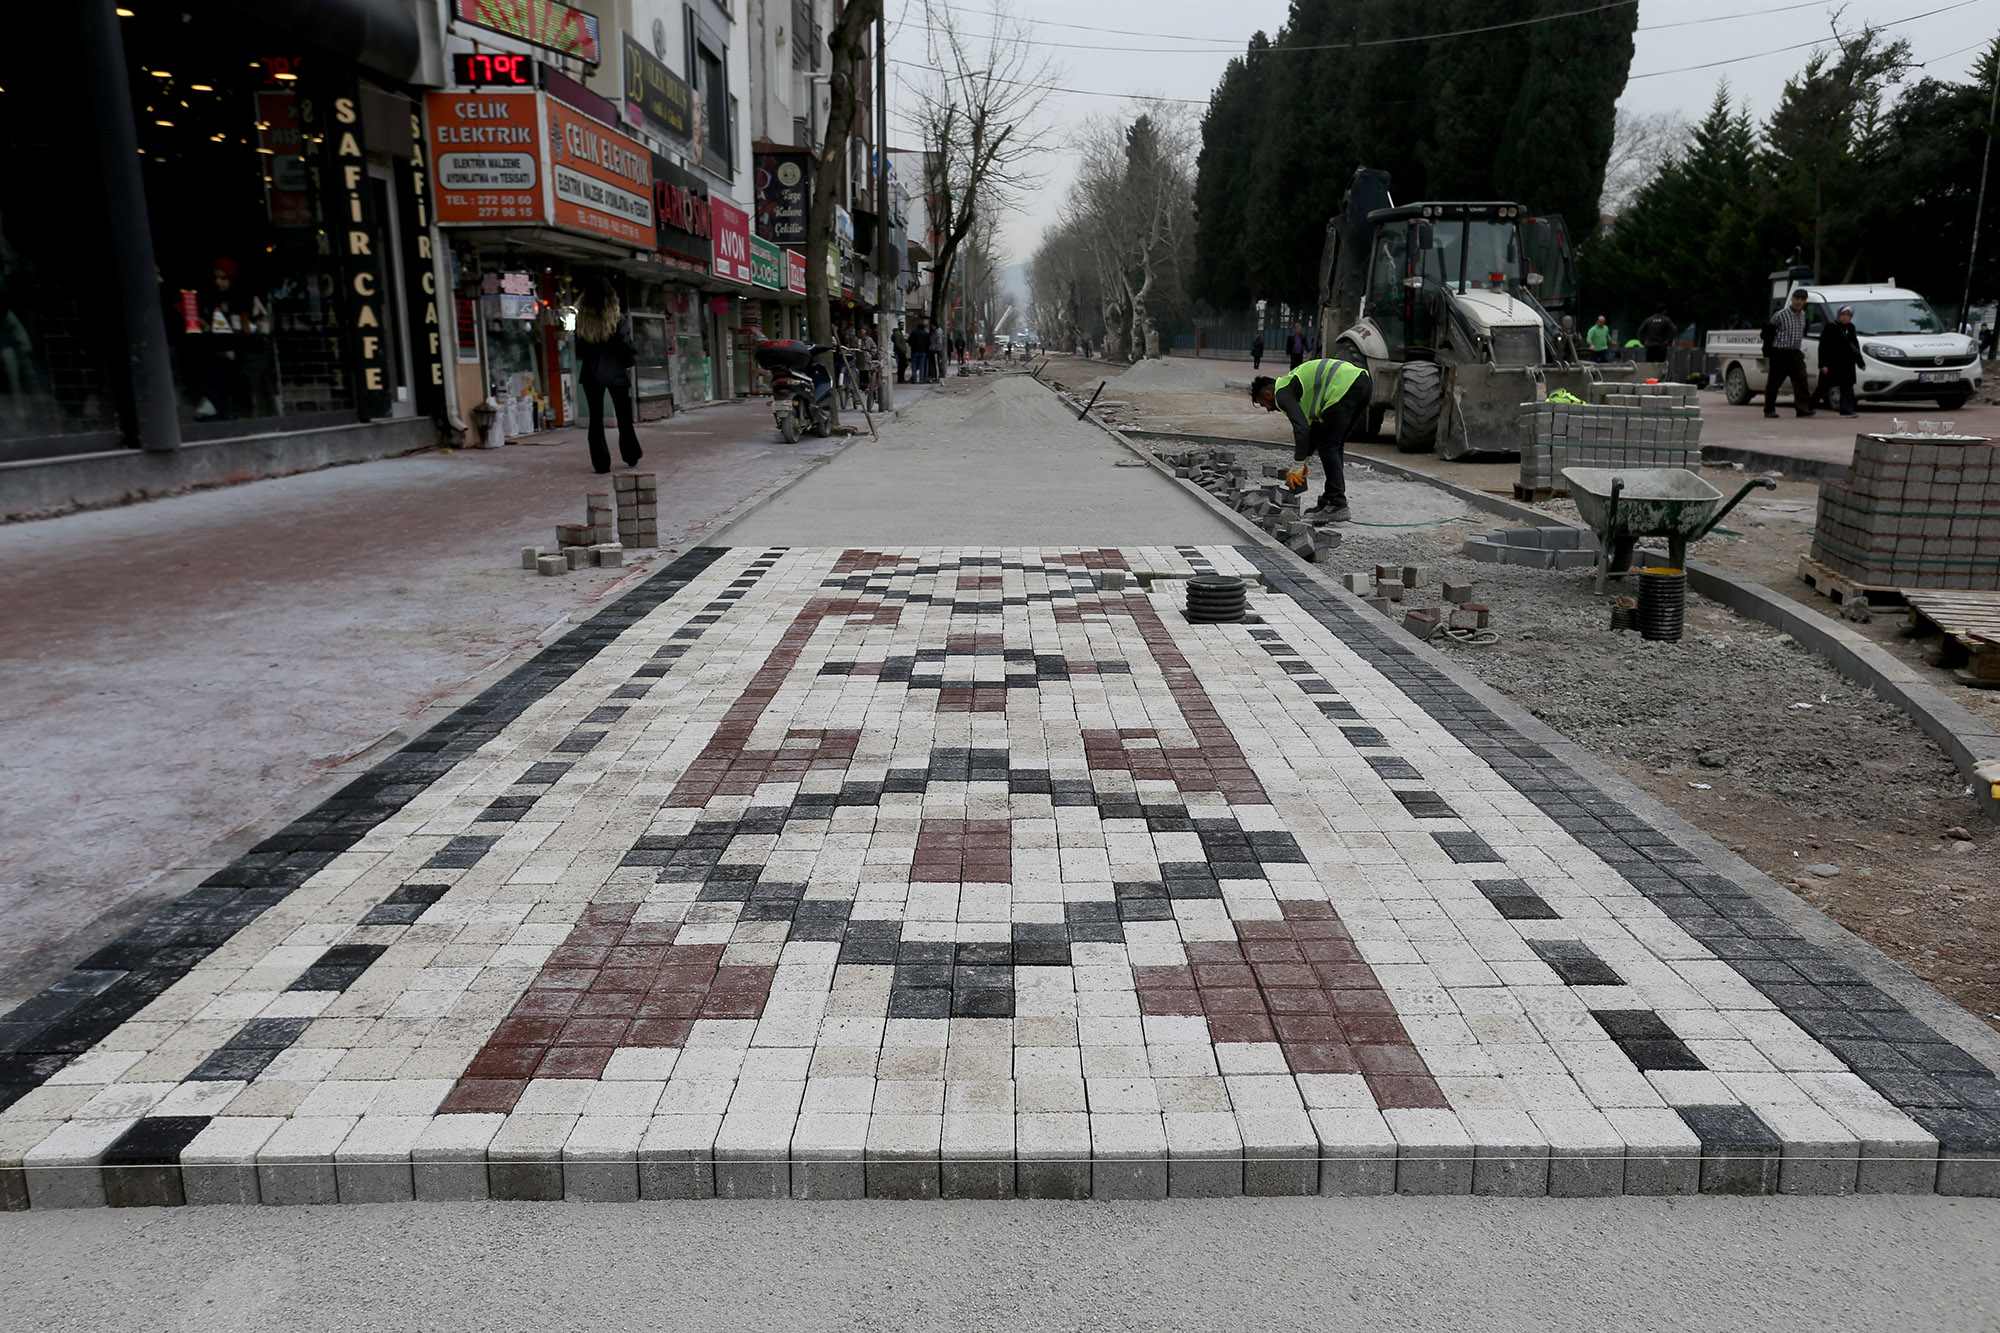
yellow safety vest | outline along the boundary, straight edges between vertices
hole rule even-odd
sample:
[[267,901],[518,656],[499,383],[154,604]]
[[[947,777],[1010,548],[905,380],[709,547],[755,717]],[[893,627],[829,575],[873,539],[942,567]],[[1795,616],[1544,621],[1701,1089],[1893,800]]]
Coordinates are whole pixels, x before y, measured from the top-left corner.
[[1319,422],[1334,404],[1340,401],[1364,372],[1362,368],[1348,361],[1337,359],[1323,359],[1303,363],[1277,381],[1274,391],[1283,389],[1289,385],[1295,388],[1308,422]]

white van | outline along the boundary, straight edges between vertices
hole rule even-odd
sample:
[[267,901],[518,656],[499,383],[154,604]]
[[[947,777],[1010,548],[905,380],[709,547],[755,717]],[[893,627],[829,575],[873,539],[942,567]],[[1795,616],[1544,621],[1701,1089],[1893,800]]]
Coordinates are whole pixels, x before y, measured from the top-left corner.
[[[1946,411],[1957,411],[1981,385],[1982,371],[1974,338],[1950,331],[1919,293],[1892,285],[1863,284],[1815,286],[1796,281],[1773,284],[1773,310],[1788,299],[1793,287],[1806,291],[1808,323],[1804,348],[1808,381],[1817,389],[1819,329],[1835,320],[1840,306],[1852,306],[1866,366],[1856,373],[1856,397],[1862,401],[1932,400]],[[1715,358],[1729,404],[1746,405],[1765,389],[1768,373],[1760,329],[1712,331],[1705,350]]]

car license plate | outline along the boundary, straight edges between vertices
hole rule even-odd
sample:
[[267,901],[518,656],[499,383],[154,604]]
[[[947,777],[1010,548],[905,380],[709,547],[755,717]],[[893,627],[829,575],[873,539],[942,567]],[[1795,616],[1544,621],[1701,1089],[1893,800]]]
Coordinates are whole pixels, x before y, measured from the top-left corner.
[[1959,371],[1939,371],[1937,372],[1919,372],[1917,377],[1919,383],[1943,383],[1959,381],[1962,377]]

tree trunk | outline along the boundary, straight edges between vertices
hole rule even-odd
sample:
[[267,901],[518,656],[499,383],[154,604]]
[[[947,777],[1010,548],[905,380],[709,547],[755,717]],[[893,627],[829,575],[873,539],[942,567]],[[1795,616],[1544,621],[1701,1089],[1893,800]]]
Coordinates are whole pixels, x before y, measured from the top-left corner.
[[809,337],[817,345],[833,341],[827,258],[832,247],[836,196],[845,174],[848,147],[857,109],[856,73],[859,62],[868,50],[870,29],[880,12],[882,0],[848,0],[840,19],[828,36],[831,58],[830,103],[826,133],[820,154],[810,203],[806,252],[806,295]]

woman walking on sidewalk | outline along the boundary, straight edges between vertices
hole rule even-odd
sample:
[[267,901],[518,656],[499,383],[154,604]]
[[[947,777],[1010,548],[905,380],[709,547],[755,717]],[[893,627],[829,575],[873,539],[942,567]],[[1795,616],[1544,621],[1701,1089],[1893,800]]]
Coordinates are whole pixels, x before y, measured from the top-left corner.
[[608,392],[618,425],[620,456],[627,467],[635,465],[644,454],[635,433],[630,387],[630,370],[638,355],[630,319],[623,313],[619,299],[605,278],[589,279],[578,302],[575,330],[579,379],[588,409],[588,446],[594,471],[601,474],[611,471],[604,419],[604,398]]
[[1867,366],[1860,347],[1859,334],[1853,323],[1853,307],[1844,305],[1839,308],[1836,322],[1823,328],[1818,343],[1819,375],[1816,399],[1824,402],[1837,389],[1839,416],[1856,417],[1855,390],[1857,371]]

